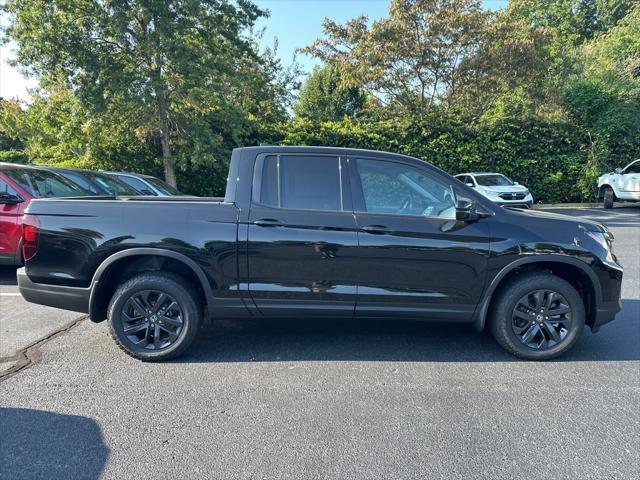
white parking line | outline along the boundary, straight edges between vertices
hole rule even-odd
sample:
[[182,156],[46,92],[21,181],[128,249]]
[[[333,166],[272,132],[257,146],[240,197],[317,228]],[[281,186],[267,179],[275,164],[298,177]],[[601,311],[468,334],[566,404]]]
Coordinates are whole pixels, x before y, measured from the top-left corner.
[[0,296],[21,296],[21,294],[17,292],[0,292]]

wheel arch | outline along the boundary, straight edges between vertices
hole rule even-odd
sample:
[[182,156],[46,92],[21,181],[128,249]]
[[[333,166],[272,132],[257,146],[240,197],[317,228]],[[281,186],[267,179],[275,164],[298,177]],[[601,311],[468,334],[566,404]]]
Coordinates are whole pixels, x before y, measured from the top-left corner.
[[498,292],[513,278],[523,272],[536,271],[550,272],[570,282],[578,291],[585,305],[586,319],[586,324],[592,327],[596,313],[596,306],[602,302],[602,292],[600,283],[596,275],[581,261],[575,258],[556,255],[536,255],[531,257],[518,259],[504,267],[500,271],[493,279],[484,293],[474,319],[474,326],[479,331],[484,329],[489,311]]
[[137,273],[145,271],[170,271],[178,274],[197,288],[203,302],[210,307],[213,303],[213,293],[211,285],[203,270],[195,261],[183,254],[171,250],[156,248],[132,248],[112,254],[101,263],[94,274],[91,284],[91,290],[89,302],[89,314],[91,321],[100,322],[106,319],[107,308],[111,296],[119,284]]
[[604,193],[607,188],[610,188],[614,193],[614,198],[617,198],[617,193],[615,187],[613,186],[608,182],[607,182],[605,183],[604,183],[598,187],[597,198],[599,199],[603,199],[604,197]]

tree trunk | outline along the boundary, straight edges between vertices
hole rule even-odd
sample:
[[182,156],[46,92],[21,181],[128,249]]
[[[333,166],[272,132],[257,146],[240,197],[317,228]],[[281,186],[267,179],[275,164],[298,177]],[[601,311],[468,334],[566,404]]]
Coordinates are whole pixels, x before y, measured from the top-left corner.
[[175,166],[173,162],[170,141],[170,125],[166,99],[163,94],[158,96],[158,112],[160,123],[160,130],[165,180],[168,184],[176,188],[177,186],[175,170]]
[[174,187],[177,187],[176,177],[175,170],[175,166],[171,157],[171,150],[169,140],[169,135],[167,131],[161,131],[161,139],[165,180],[168,184]]

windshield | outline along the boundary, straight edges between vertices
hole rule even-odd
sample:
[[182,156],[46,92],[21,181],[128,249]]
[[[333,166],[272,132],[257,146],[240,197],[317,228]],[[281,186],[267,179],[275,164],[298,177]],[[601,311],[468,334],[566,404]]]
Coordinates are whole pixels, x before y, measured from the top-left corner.
[[505,176],[500,174],[490,174],[488,175],[476,175],[475,178],[478,185],[485,186],[510,186],[515,184]]
[[158,190],[163,193],[167,195],[181,195],[181,193],[175,188],[163,181],[154,177],[144,177],[145,180],[151,184]]
[[31,195],[38,198],[86,196],[91,194],[79,186],[59,175],[55,173],[43,170],[27,169],[8,169],[3,172]]
[[105,174],[84,172],[84,174],[109,193],[114,195],[129,196],[135,196],[140,194],[135,190],[121,181]]

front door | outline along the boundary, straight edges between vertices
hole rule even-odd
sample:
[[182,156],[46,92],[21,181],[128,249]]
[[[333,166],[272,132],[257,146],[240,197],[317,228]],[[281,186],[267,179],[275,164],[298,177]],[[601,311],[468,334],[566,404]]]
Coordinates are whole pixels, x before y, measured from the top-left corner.
[[356,316],[427,318],[456,321],[470,321],[483,290],[490,247],[488,218],[471,223],[455,221],[455,182],[419,162],[362,158],[350,158],[353,198],[359,237],[359,284]]
[[250,295],[259,311],[266,316],[298,315],[303,310],[305,316],[353,316],[357,285],[357,270],[356,265],[357,235],[344,159],[329,155],[270,155],[257,158],[255,167],[251,209],[249,213],[247,255],[248,274]]
[[[19,258],[19,251],[22,227],[19,220],[22,216],[25,208],[26,202],[14,204],[4,204],[0,203],[0,262],[4,261],[11,263],[17,258]],[[0,191],[13,196],[19,196],[15,189],[10,186],[4,179],[0,178]]]
[[619,185],[618,186],[621,192],[631,192],[635,193],[640,192],[640,160],[627,166],[620,177]]

